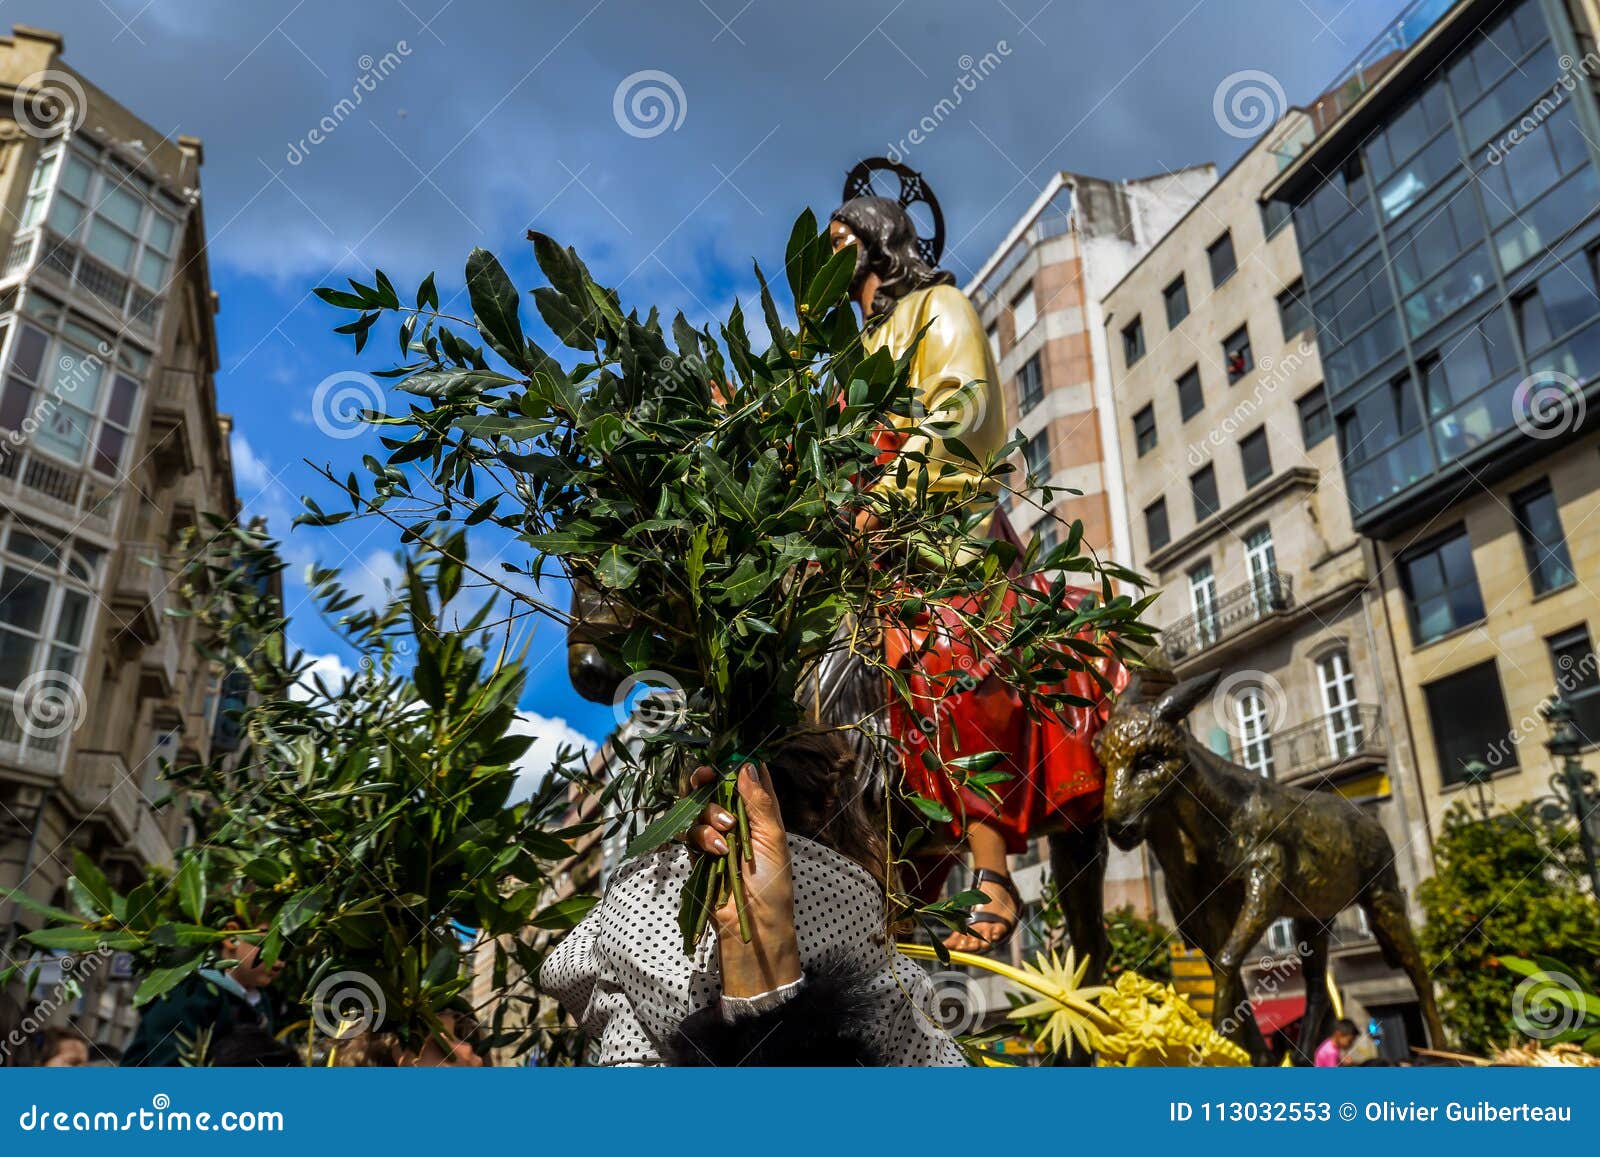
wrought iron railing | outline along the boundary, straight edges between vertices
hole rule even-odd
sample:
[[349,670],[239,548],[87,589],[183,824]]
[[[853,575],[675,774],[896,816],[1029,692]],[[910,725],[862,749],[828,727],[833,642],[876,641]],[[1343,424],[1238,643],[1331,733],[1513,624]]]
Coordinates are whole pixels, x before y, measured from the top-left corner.
[[[1268,735],[1264,741],[1271,758],[1274,777],[1279,780],[1319,769],[1327,769],[1357,758],[1382,757],[1386,752],[1386,740],[1380,708],[1374,705],[1352,705],[1318,717],[1287,730]],[[1243,744],[1236,738],[1232,743],[1231,757],[1236,762],[1243,762]]]
[[1162,631],[1164,652],[1174,661],[1195,655],[1256,624],[1288,610],[1294,604],[1291,578],[1274,570],[1261,574],[1247,583],[1223,593],[1209,606],[1173,623]]

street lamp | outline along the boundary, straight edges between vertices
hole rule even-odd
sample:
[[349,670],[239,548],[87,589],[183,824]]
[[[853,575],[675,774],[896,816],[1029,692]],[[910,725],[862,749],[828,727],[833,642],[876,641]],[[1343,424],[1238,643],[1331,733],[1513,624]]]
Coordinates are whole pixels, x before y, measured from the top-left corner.
[[1544,743],[1557,769],[1550,779],[1550,785],[1556,795],[1540,801],[1540,811],[1545,818],[1555,820],[1570,815],[1576,820],[1581,851],[1585,860],[1594,896],[1600,900],[1600,838],[1595,831],[1600,815],[1600,781],[1594,772],[1585,769],[1578,757],[1586,742],[1574,724],[1574,708],[1558,693],[1541,710],[1551,728],[1551,737]]
[[1464,764],[1462,769],[1463,775],[1462,782],[1474,790],[1483,820],[1487,821],[1490,817],[1493,805],[1488,786],[1493,776],[1492,769],[1483,761],[1475,759]]

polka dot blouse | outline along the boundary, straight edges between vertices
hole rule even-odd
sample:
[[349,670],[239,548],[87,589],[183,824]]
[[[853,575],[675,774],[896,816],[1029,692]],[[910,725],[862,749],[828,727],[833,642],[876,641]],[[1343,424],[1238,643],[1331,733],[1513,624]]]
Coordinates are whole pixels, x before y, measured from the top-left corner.
[[[549,956],[540,974],[540,988],[558,1000],[599,1041],[601,1065],[661,1065],[663,1045],[686,1017],[719,1001],[721,984],[714,926],[686,958],[677,921],[679,898],[692,865],[688,849],[674,845],[625,864],[609,884],[601,901]],[[790,833],[797,936],[803,968],[809,973],[831,966],[865,978],[873,999],[863,1038],[877,1055],[904,1066],[965,1065],[964,1054],[933,1017],[934,989],[928,974],[892,947],[886,936],[883,892],[863,868],[821,844]]]

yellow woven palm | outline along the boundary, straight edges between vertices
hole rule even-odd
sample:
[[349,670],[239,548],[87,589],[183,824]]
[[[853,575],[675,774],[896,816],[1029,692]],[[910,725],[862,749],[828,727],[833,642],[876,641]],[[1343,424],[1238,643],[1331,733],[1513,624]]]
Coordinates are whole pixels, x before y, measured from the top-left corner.
[[[1082,985],[1090,960],[1077,960],[1071,947],[1064,954],[1040,953],[1032,964],[1015,966],[983,956],[956,951],[948,952],[950,961],[999,974],[1038,998],[1011,1009],[1009,1019],[1035,1025],[1035,1038],[1055,1052],[1074,1042],[1098,1055],[1098,1064],[1109,1066],[1167,1067],[1186,1066],[1247,1066],[1251,1060],[1243,1049],[1224,1038],[1170,985],[1159,984],[1131,972],[1122,973],[1114,986]],[[930,945],[899,944],[900,951],[915,959],[938,960]]]

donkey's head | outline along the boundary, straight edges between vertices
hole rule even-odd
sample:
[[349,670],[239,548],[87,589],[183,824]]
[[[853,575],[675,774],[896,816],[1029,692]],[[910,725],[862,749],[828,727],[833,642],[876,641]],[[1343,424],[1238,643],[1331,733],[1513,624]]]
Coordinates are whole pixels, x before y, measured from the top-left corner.
[[1184,774],[1190,763],[1185,734],[1180,724],[1195,706],[1210,695],[1220,676],[1220,671],[1179,682],[1150,705],[1122,698],[1092,744],[1106,776],[1104,812],[1108,835],[1118,846],[1129,850],[1144,840],[1150,812],[1164,792]]
[[628,628],[629,620],[625,611],[597,585],[584,576],[575,573],[571,580],[572,597],[567,636],[569,680],[576,691],[585,699],[599,703],[611,703],[625,675],[606,658],[602,644]]

